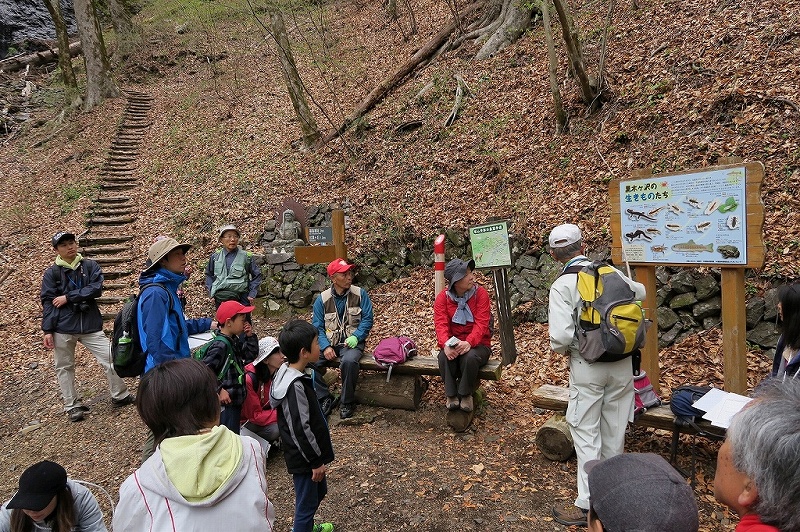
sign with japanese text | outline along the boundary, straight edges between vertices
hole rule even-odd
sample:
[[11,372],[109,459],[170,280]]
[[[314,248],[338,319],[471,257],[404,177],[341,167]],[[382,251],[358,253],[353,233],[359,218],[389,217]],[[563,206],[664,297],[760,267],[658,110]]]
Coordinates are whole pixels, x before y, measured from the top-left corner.
[[473,259],[477,268],[495,268],[512,266],[508,225],[508,221],[497,221],[470,228],[469,232],[472,248]]
[[[618,195],[618,206],[612,204],[612,209],[619,214],[619,222],[612,224],[618,233],[613,235],[615,240],[615,251],[619,250],[622,259],[631,263],[738,266],[748,265],[764,253],[760,234],[763,217],[763,209],[758,192],[764,169],[759,162],[704,169],[668,175],[664,174],[617,181],[611,186],[617,190],[609,191],[613,202]],[[755,201],[762,209],[749,210],[748,198]],[[760,249],[753,258],[749,252],[755,247]],[[759,174],[751,177],[751,171]]]
[[333,229],[329,226],[322,227],[307,227],[308,235],[308,242],[313,245],[316,244],[327,244],[333,242]]

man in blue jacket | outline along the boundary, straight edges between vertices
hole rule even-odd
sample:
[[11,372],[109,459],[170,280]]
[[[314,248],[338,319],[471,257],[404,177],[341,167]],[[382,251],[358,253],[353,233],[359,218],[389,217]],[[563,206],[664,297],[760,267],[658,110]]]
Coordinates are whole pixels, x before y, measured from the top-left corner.
[[136,400],[128,391],[126,384],[114,372],[110,352],[110,343],[102,329],[103,322],[96,300],[102,293],[103,277],[100,267],[95,261],[84,259],[79,252],[75,234],[63,231],[55,234],[52,239],[52,245],[58,254],[53,265],[48,268],[43,277],[40,296],[43,312],[42,326],[44,348],[54,349],[54,365],[66,412],[70,419],[75,422],[83,420],[85,412],[89,409],[83,405],[76,391],[75,374],[75,350],[78,341],[92,353],[104,370],[110,387],[112,406],[119,407],[131,404]]
[[181,244],[171,238],[164,238],[153,243],[148,250],[148,265],[139,277],[140,293],[138,304],[138,320],[139,334],[142,350],[147,353],[145,372],[160,364],[173,359],[188,358],[190,354],[187,336],[211,329],[217,325],[209,318],[195,319],[186,319],[177,292],[178,288],[186,279],[184,272],[187,262],[186,253],[192,246],[188,244]]

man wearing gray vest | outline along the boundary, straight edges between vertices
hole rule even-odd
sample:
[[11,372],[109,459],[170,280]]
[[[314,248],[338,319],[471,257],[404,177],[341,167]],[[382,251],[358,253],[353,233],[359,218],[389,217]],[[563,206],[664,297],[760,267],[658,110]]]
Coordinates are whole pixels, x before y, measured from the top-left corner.
[[329,414],[333,406],[333,399],[329,391],[319,377],[320,370],[324,368],[325,360],[332,360],[340,356],[340,367],[342,382],[340,413],[341,420],[352,417],[355,411],[355,390],[360,368],[359,361],[363,353],[366,339],[373,324],[373,313],[372,304],[366,291],[352,284],[354,274],[352,270],[353,265],[342,259],[336,259],[327,266],[327,273],[331,280],[331,288],[323,291],[315,301],[313,307],[313,325],[317,328],[320,351],[320,359],[315,366],[314,376],[316,393],[324,414]]
[[259,267],[253,259],[251,252],[245,251],[239,246],[240,232],[234,225],[227,225],[220,228],[219,233],[219,240],[223,247],[212,254],[205,271],[206,287],[217,308],[224,302],[230,300],[237,301],[246,306],[252,305],[262,280],[262,275]]

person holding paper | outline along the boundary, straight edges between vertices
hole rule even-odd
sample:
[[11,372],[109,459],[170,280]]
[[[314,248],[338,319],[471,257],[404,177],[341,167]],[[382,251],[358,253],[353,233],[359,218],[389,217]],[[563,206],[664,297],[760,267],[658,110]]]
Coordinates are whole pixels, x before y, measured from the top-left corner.
[[800,380],[792,379],[778,380],[774,379],[759,388],[755,399],[734,417],[725,440],[718,453],[714,489],[716,499],[738,513],[741,519],[735,530],[739,532],[787,532],[800,530],[800,472]]

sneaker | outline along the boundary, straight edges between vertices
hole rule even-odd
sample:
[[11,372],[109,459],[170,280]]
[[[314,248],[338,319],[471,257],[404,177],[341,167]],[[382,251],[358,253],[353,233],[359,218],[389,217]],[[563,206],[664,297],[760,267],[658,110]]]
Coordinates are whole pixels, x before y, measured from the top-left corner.
[[[350,418],[355,414],[356,407],[354,403],[346,404],[342,403],[340,410],[340,419],[345,419]],[[325,523],[328,524],[330,523]]]
[[112,398],[111,402],[113,408],[118,408],[133,404],[134,404],[136,399],[133,394],[128,394],[127,396],[121,399],[114,399]]
[[85,409],[82,407],[74,407],[67,411],[67,415],[68,415],[71,421],[75,422],[82,421],[84,418]]
[[471,412],[473,409],[473,398],[470,394],[470,396],[465,396],[461,398],[460,403],[460,409],[465,412]]
[[321,523],[319,524],[315,524],[313,527],[313,532],[334,532],[334,525],[331,523]]
[[448,410],[453,411],[458,410],[460,405],[458,396],[453,396],[451,397],[447,397],[446,405]]
[[334,400],[332,396],[328,396],[320,401],[320,407],[324,416],[329,416],[332,411],[333,407]]
[[557,522],[566,526],[578,526],[587,527],[587,517],[588,511],[573,505],[574,504],[567,504],[562,506],[557,506],[552,509],[552,515]]

